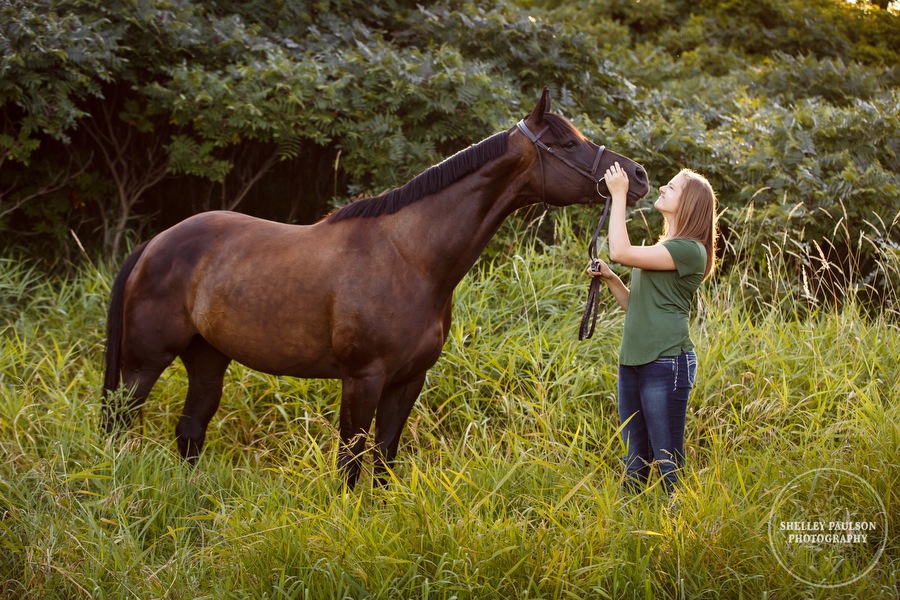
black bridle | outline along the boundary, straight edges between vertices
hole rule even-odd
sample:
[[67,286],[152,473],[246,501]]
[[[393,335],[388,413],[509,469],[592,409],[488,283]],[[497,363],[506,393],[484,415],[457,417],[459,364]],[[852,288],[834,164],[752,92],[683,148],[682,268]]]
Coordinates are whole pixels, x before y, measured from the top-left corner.
[[[596,172],[606,146],[599,146],[590,171],[557,153],[539,139],[549,130],[549,125],[535,135],[521,119],[517,124],[518,129],[533,143],[538,150],[538,159],[541,176],[542,191],[541,195],[542,201],[546,207],[545,182],[542,158],[542,151],[547,153],[556,158],[572,169],[596,183],[597,194],[605,199],[605,206],[597,227],[588,246],[588,251],[591,271],[599,271],[600,262],[596,253],[596,242],[607,217],[610,205],[610,197],[602,193],[599,186],[606,176],[597,177]],[[579,340],[590,338],[593,334],[595,327],[599,309],[600,297],[599,290],[600,278],[595,276],[591,280],[589,287],[588,299],[585,307],[579,332]],[[593,200],[588,203],[593,205]]]
[[541,150],[546,152],[580,174],[586,177],[596,184],[598,195],[607,198],[600,191],[599,184],[604,180],[605,176],[597,177],[596,172],[603,154],[605,150],[605,146],[599,146],[590,171],[559,154],[546,144],[539,139],[551,128],[548,126],[541,130],[538,134],[534,134],[521,119],[517,124],[517,128],[539,149],[538,158],[541,175],[542,189],[542,201],[546,204],[544,173]]

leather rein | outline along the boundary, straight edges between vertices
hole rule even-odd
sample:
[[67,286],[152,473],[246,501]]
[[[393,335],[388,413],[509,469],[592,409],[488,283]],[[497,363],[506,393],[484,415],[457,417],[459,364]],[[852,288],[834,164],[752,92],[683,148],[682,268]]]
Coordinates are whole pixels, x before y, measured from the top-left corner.
[[[600,263],[596,251],[596,243],[608,215],[610,204],[610,197],[601,193],[599,186],[606,176],[597,177],[596,172],[606,146],[600,146],[595,157],[590,171],[557,153],[540,139],[548,130],[549,125],[535,135],[527,126],[523,119],[517,123],[518,129],[533,143],[538,150],[538,159],[541,176],[542,191],[541,195],[543,204],[547,206],[546,200],[544,172],[542,158],[542,151],[549,154],[580,174],[586,177],[596,184],[598,195],[605,199],[605,205],[597,227],[588,246],[588,251],[591,271],[598,271]],[[596,276],[591,279],[589,287],[588,296],[581,322],[578,339],[582,340],[590,338],[593,334],[598,316],[600,300],[599,286],[601,278]]]

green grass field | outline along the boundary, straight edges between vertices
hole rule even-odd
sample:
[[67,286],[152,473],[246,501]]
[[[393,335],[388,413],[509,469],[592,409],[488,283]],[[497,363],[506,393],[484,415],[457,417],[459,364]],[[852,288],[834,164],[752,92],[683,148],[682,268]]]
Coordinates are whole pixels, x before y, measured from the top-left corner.
[[[336,464],[338,383],[271,377],[233,365],[198,468],[188,469],[177,456],[173,432],[186,389],[184,370],[174,364],[157,384],[136,430],[115,444],[98,432],[106,304],[114,267],[83,265],[69,278],[47,276],[29,262],[2,258],[0,270],[0,598],[898,598],[900,591],[900,317],[895,308],[865,312],[849,290],[840,309],[821,305],[796,290],[803,274],[770,256],[768,278],[752,281],[741,263],[706,285],[692,326],[700,365],[688,415],[684,483],[673,503],[656,487],[636,497],[620,493],[621,448],[615,399],[617,350],[623,316],[608,293],[594,339],[578,343],[577,330],[586,290],[584,248],[568,228],[548,247],[526,231],[524,239],[481,260],[457,290],[452,333],[408,424],[389,488],[373,489],[368,475],[354,491],[345,490]],[[813,522],[825,505],[878,524],[867,544],[841,548],[836,560],[827,549],[791,547],[769,529],[782,513]],[[825,480],[789,506],[783,500],[791,482],[810,470],[852,473],[866,484],[829,490]]]

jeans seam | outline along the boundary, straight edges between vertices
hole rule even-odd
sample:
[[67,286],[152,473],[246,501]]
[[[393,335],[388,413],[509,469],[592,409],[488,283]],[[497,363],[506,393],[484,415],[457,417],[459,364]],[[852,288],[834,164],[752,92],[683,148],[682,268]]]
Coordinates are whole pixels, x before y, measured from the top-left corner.
[[678,360],[676,358],[675,365],[675,370],[674,385],[672,391],[674,392],[678,387],[678,378],[680,369],[680,365]]

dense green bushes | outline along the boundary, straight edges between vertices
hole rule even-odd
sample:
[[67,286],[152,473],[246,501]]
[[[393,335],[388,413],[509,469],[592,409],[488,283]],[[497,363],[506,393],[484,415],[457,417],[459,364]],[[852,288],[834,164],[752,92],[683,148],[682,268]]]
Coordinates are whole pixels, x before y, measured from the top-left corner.
[[[573,118],[587,134],[643,162],[657,185],[685,165],[709,175],[721,195],[725,235],[740,225],[777,235],[789,228],[791,238],[848,254],[847,244],[834,242],[835,221],[841,221],[853,245],[873,222],[894,233],[900,177],[900,15],[832,0],[772,2],[560,2],[438,3],[427,8],[406,3],[324,2],[157,2],[113,6],[91,0],[45,0],[39,3],[0,5],[0,223],[5,245],[26,245],[53,261],[72,252],[71,229],[93,253],[121,253],[125,237],[144,237],[196,211],[227,207],[279,220],[309,222],[346,198],[395,186],[461,148],[511,124],[523,114],[543,85],[552,87],[556,109]],[[875,241],[859,247],[857,277],[873,283],[884,246]],[[734,220],[751,202],[758,210],[739,224]]]

